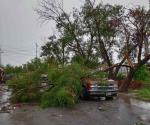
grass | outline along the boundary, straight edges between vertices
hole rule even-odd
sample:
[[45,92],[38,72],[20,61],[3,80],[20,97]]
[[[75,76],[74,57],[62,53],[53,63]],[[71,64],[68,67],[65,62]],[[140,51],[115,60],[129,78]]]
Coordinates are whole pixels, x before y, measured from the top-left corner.
[[146,125],[143,123],[139,122],[134,125]]
[[150,102],[150,89],[148,88],[143,88],[139,90],[137,90],[137,96],[142,99],[145,100],[149,100]]
[[138,90],[137,90],[136,94],[137,92],[137,96],[138,98],[143,100],[150,101],[150,78],[149,77],[144,81],[143,82],[143,88],[142,88]]
[[129,93],[134,94],[134,97],[141,100],[146,101],[150,101],[150,88],[144,88],[146,87],[136,90],[131,90],[130,88]]
[[[143,84],[143,87],[139,89],[135,90],[129,90],[130,93],[135,93],[136,98],[147,101],[150,101],[150,76],[148,71],[148,75],[146,70],[145,73],[140,72],[142,73],[139,72],[139,74],[137,74],[137,78],[138,77],[137,79],[140,79],[140,80]],[[143,79],[141,79],[139,78],[143,77]]]

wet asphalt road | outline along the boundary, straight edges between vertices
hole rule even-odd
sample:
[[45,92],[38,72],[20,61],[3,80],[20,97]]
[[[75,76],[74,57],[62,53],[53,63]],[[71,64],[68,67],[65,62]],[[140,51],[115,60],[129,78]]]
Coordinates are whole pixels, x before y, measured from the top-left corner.
[[[19,108],[18,108],[13,112],[10,114],[5,113],[1,114],[0,115],[0,125],[134,125],[141,122],[145,124],[146,125],[150,125],[150,103],[143,102],[128,98],[128,96],[126,95],[122,95],[117,99],[109,101],[101,101],[97,100],[87,101],[83,101],[77,105],[73,108],[54,108],[44,109],[44,110],[39,107],[35,106],[26,106]],[[98,110],[100,106],[101,110]]]

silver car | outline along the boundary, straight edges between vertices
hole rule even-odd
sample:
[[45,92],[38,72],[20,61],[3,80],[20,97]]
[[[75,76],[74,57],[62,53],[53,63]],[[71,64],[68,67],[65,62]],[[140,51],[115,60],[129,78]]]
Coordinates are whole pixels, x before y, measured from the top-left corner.
[[83,92],[82,90],[81,98],[85,99],[89,99],[91,97],[106,97],[106,99],[115,97],[116,96],[117,96],[118,91],[118,87],[117,83],[113,80],[106,80],[108,81],[104,84],[97,81],[89,80],[87,80],[83,85]]

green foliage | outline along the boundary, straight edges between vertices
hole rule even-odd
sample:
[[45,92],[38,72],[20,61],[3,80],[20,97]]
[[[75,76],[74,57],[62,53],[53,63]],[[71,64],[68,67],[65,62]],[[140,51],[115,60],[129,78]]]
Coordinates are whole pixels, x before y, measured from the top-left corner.
[[134,125],[146,125],[144,123],[140,122],[139,122]]
[[107,78],[107,76],[108,74],[104,72],[100,71],[95,71],[97,72],[93,72],[90,76],[94,79],[97,79],[98,81],[105,82],[105,80],[103,79]]
[[48,65],[40,60],[42,59],[37,59],[39,58],[35,59],[37,58],[33,59],[29,62],[26,64],[21,65],[23,66],[13,66],[9,65],[9,64],[4,67],[6,75],[7,74],[15,74],[13,75],[17,74],[16,75],[18,74],[30,72],[36,71],[37,69],[41,69],[42,67],[45,68],[43,67]]
[[12,102],[16,103],[19,102],[28,102],[39,101],[40,99],[40,95],[38,86],[39,88],[40,84],[40,78],[41,74],[45,73],[46,71],[47,73],[48,65],[49,64],[44,63],[40,63],[36,69],[34,69],[34,71],[23,72],[19,73],[16,75],[15,75],[13,79],[8,81],[7,82],[8,87],[12,90]]
[[41,47],[42,51],[41,55],[42,57],[46,57],[58,63],[59,64],[64,64],[66,63],[68,58],[68,54],[67,54],[68,52],[65,47],[66,47],[65,45],[66,43],[64,42],[67,42],[66,39],[62,38],[63,39],[58,39],[60,40],[53,38],[56,36],[51,36],[49,39],[49,40],[46,44]]
[[[85,67],[75,63],[64,67],[59,66],[55,65],[48,65],[44,63],[40,65],[40,67],[36,70],[31,72],[32,71],[22,74],[22,73],[13,78],[13,80],[7,82],[7,83],[10,89],[11,87],[12,93],[12,101],[13,103],[24,102],[38,102],[40,103],[42,107],[57,106],[62,106],[60,107],[68,106],[72,106],[76,104],[79,100],[79,96],[82,90],[82,87],[80,79],[88,74],[88,68]],[[40,92],[39,86],[40,87],[41,85],[40,80],[41,74],[46,74],[44,73],[48,74],[48,78],[54,85],[54,87],[43,92]]]
[[116,79],[119,80],[123,80],[124,79],[124,75],[121,73],[117,74],[117,75]]
[[[44,56],[48,57],[53,58],[59,62],[59,64],[63,61],[62,65],[63,64],[71,60],[75,59],[77,63],[83,64],[91,68],[92,66],[92,68],[97,66],[99,62],[101,57],[106,61],[113,60],[111,59],[112,55],[112,51],[113,52],[111,48],[115,45],[116,41],[111,39],[114,39],[117,34],[118,30],[117,28],[118,28],[120,22],[118,20],[123,12],[123,8],[120,6],[114,5],[116,6],[109,5],[107,4],[105,5],[100,2],[96,3],[92,5],[90,0],[86,0],[83,5],[80,9],[73,9],[73,11],[69,13],[68,13],[64,11],[59,11],[61,10],[59,4],[55,3],[49,3],[49,4],[45,1],[40,2],[41,7],[35,11],[37,11],[37,12],[43,20],[51,20],[55,21],[57,30],[59,35],[50,37],[48,42],[43,46],[42,47],[42,51],[41,55]],[[109,57],[109,59],[107,58],[106,60],[106,53]],[[71,56],[68,55],[73,55],[73,59]],[[104,53],[104,50],[108,50],[106,51]],[[46,18],[49,17],[48,19]]]
[[144,66],[143,66],[137,70],[134,76],[135,81],[136,80],[145,81],[147,80],[149,76],[149,72],[145,64]]
[[14,67],[8,64],[9,65],[7,65],[4,67],[6,75],[7,74],[18,74],[24,72],[22,70],[22,66],[16,66]]
[[[141,46],[138,42],[141,36],[137,32],[139,29],[144,35],[149,34],[144,32],[150,27],[146,27],[149,25],[143,25],[149,22],[148,16],[142,16],[147,15],[148,11],[141,7],[138,7],[130,9],[117,5],[104,4],[101,2],[94,2],[91,0],[85,0],[84,4],[78,9],[74,8],[72,12],[68,13],[60,8],[59,2],[47,2],[47,0],[43,0],[40,4],[40,8],[36,10],[42,20],[47,21],[54,21],[56,25],[57,31],[57,36],[54,40],[54,37],[51,37],[50,41],[45,44],[42,48],[42,52],[43,56],[47,56],[59,63],[57,64],[66,64],[71,61],[72,62],[77,62],[82,65],[86,66],[90,68],[96,67],[100,62],[104,62],[108,67],[115,65],[114,51],[119,58],[119,62],[122,64],[126,63],[126,59],[124,59],[125,55],[130,56],[131,63],[134,63],[139,56],[141,61],[142,60],[140,54],[143,53],[144,47],[144,41]],[[135,75],[135,80],[145,80],[147,76],[145,71],[138,70]],[[116,75],[121,67],[120,65],[117,70],[117,67],[114,72],[116,72],[114,75]],[[145,55],[144,59],[144,64],[149,60]],[[133,39],[128,40],[128,35],[133,36]],[[109,72],[109,76],[113,77],[113,72]],[[119,73],[118,79],[124,79]],[[135,67],[132,72],[134,72],[139,67]],[[139,48],[142,47],[137,54],[137,48]],[[132,75],[129,76],[133,78],[130,79],[134,79]],[[138,62],[137,66],[139,66],[139,60]],[[115,39],[119,37],[119,39]],[[147,36],[143,36],[144,38]],[[127,73],[131,73],[130,71]]]
[[48,76],[51,81],[55,84],[55,87],[51,90],[50,91],[43,94],[42,96],[41,103],[42,107],[57,106],[63,106],[61,107],[68,106],[72,106],[78,102],[79,96],[82,90],[82,86],[80,82],[80,78],[86,75],[87,71],[87,68],[83,67],[82,67],[78,64],[73,64],[62,68],[52,67],[51,68],[48,72]]
[[44,93],[41,100],[42,101],[41,106],[44,108],[51,106],[58,106],[62,107],[71,106],[75,105],[76,102],[74,101],[76,100],[74,95],[71,95],[73,94],[69,92],[67,88],[63,87],[61,88],[55,88],[51,91]]
[[22,74],[15,77],[10,81],[7,82],[7,83],[9,87],[10,89],[11,87],[12,93],[12,101],[13,103],[22,102],[31,102],[39,100],[39,97],[40,95],[38,91],[39,82],[40,76],[40,72],[38,71],[34,72],[30,72],[22,75]]
[[95,68],[100,64],[98,60],[98,56],[94,56],[93,54],[93,58],[89,59],[86,59],[78,55],[74,56],[72,59],[72,63],[77,63],[81,65],[85,66],[89,68]]
[[137,91],[139,97],[143,98],[141,99],[145,99],[148,100],[146,99],[150,100],[150,89],[148,88],[143,88],[139,90],[138,89],[138,93]]

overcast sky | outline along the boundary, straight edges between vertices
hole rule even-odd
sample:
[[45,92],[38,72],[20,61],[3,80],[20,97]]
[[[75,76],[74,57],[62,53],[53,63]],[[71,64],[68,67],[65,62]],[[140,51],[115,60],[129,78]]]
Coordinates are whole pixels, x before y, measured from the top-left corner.
[[[38,8],[38,2],[41,0],[0,0],[0,46],[2,49],[4,53],[2,55],[2,64],[4,65],[8,64],[15,65],[20,65],[25,63],[31,59],[35,57],[35,43],[38,43],[39,47],[38,49],[40,52],[40,47],[44,42],[48,36],[55,32],[54,24],[51,21],[47,24],[41,25],[40,20],[39,22],[38,16],[34,10],[36,8]],[[131,6],[140,5],[146,7],[148,10],[148,1],[150,0],[103,0],[103,3],[115,4],[119,4],[127,6]],[[71,11],[72,7],[78,7],[82,4],[84,0],[64,0],[64,7],[67,11]],[[98,0],[96,1],[100,1],[102,0]]]

